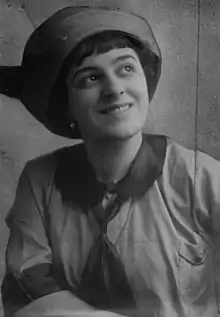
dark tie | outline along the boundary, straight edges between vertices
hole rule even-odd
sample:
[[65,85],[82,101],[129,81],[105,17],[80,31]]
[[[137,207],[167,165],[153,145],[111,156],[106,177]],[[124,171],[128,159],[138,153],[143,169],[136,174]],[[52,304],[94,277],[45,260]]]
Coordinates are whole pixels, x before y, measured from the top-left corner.
[[95,243],[90,252],[87,262],[83,271],[78,291],[78,295],[85,301],[93,306],[103,309],[134,309],[136,306],[129,284],[124,267],[121,260],[120,256],[115,247],[107,237],[107,226],[109,221],[114,218],[117,213],[119,212],[121,203],[118,197],[113,202],[109,204],[104,211],[101,204],[96,208],[96,212],[94,214],[100,228],[100,233]]

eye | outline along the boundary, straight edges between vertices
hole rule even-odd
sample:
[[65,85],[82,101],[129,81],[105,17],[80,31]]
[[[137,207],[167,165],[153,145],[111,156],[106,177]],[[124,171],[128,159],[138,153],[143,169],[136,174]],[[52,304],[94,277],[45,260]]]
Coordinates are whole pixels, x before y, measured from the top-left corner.
[[129,64],[122,65],[120,71],[122,74],[126,75],[131,74],[135,72],[135,66],[129,63]]
[[131,72],[133,69],[131,65],[125,65],[124,68],[125,71],[126,69],[126,72]]
[[86,75],[80,76],[75,80],[76,87],[81,88],[81,89],[84,88],[88,88],[92,86],[92,85],[97,83],[101,76],[97,74],[92,75],[88,74],[89,75],[84,74]]
[[94,81],[98,80],[98,76],[94,75],[92,75],[84,79],[88,82],[96,82]]

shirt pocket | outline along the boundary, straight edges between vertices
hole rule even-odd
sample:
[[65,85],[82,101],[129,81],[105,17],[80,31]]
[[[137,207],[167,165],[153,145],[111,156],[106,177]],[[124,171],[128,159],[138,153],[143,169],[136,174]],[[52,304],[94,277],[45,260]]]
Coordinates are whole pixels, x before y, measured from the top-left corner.
[[184,242],[180,242],[177,254],[178,279],[178,284],[179,292],[183,301],[190,306],[194,304],[203,306],[207,300],[207,304],[210,301],[214,299],[213,274],[213,262],[212,251],[209,245],[201,238],[198,244],[191,244]]

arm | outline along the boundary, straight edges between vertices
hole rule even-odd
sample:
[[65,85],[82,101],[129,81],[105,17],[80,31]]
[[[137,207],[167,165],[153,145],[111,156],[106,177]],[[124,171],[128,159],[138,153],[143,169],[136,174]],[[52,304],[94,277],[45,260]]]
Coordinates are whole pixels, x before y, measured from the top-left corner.
[[13,312],[30,303],[38,298],[48,294],[60,291],[61,289],[53,277],[52,266],[52,254],[47,236],[46,236],[44,215],[42,214],[43,204],[37,199],[30,180],[28,172],[28,167],[26,167],[23,172],[19,180],[15,199],[12,207],[6,219],[6,223],[10,231],[9,241],[6,250],[6,274],[3,281],[2,288],[2,299],[5,312],[11,311]]
[[195,214],[198,225],[204,230],[206,234],[210,237],[214,247],[217,247],[217,252],[219,252],[220,232],[220,162],[211,157],[204,153],[198,151],[196,158],[195,188]]
[[[10,231],[10,235],[6,251],[6,274],[2,286],[2,300],[4,308],[5,316],[9,317],[14,316],[18,317],[31,316],[55,316],[63,311],[68,316],[75,316],[73,312],[95,312],[95,309],[91,307],[77,298],[58,284],[53,275],[52,252],[47,234],[46,220],[43,211],[45,207],[47,198],[46,191],[38,185],[33,185],[34,179],[29,176],[28,164],[20,177],[15,199],[12,207],[6,219],[6,223]],[[46,187],[48,192],[49,183]]]
[[[94,308],[86,304],[78,298],[73,296],[69,291],[63,291],[58,293],[54,293],[41,298],[33,302],[27,306],[23,309],[18,311],[13,317],[40,317],[38,316],[45,317],[79,317],[124,317],[120,315],[106,311],[101,311]],[[56,303],[59,302],[59,305]]]
[[[194,220],[195,227],[201,235],[206,235],[206,238],[211,242],[219,245],[217,241],[219,239],[220,227],[220,162],[205,153],[198,150],[196,151],[188,149],[175,142],[169,141],[167,151],[167,156],[166,163],[168,172],[164,176],[165,181],[171,184],[173,190],[175,190],[175,196],[177,200],[176,204],[178,205],[180,200],[185,205],[185,201],[190,208],[189,220]],[[173,196],[171,201],[174,200]]]

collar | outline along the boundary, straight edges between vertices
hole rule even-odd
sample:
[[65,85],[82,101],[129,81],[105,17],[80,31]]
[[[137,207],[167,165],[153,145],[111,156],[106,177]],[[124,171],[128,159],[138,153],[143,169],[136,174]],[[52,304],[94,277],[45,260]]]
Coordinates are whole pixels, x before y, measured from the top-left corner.
[[122,180],[118,184],[116,190],[120,197],[125,199],[129,197],[139,197],[146,193],[153,184],[157,178],[161,175],[163,168],[165,158],[166,150],[167,139],[165,136],[155,135],[149,135],[143,134],[142,144],[128,172]]
[[[83,144],[79,144],[79,145],[68,148],[64,151],[59,151],[57,169],[55,175],[55,181],[56,185],[61,192],[64,200],[71,200],[75,204],[79,204],[87,209],[90,206],[97,205],[103,198],[107,190],[107,186],[104,184],[97,181],[96,178],[95,172],[91,164],[87,159],[86,151]],[[167,137],[162,135],[143,134],[142,143],[140,148],[128,172],[115,186],[112,191],[117,193],[122,200],[125,200],[130,197],[140,197],[149,190],[149,189],[162,173],[165,158],[167,145]]]

